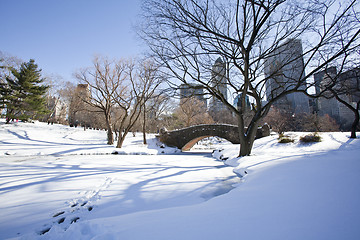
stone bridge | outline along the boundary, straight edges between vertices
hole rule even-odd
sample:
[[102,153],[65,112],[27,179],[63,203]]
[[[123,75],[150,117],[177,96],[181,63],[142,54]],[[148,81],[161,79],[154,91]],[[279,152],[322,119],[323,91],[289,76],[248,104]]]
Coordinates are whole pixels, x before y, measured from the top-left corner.
[[[159,140],[169,146],[176,147],[185,151],[190,150],[196,143],[202,139],[207,137],[216,136],[227,140],[234,144],[239,144],[239,138],[238,127],[234,125],[220,124],[213,125],[199,125],[193,126],[186,128],[172,131],[168,131],[165,129],[160,129]],[[264,126],[260,128],[259,127],[255,138],[259,138],[270,135],[270,129],[268,125],[264,125]]]

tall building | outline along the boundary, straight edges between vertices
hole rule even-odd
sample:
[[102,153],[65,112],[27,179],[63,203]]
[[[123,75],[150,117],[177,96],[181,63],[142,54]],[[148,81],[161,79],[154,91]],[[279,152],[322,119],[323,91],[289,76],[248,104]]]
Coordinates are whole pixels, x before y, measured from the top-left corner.
[[315,73],[314,76],[315,90],[316,94],[319,94],[321,90],[321,85],[323,80],[326,75],[330,77],[336,77],[337,72],[336,67],[330,67],[322,71]]
[[349,101],[354,103],[360,101],[360,68],[355,68],[341,74],[340,77],[340,78],[343,83],[344,87],[347,87],[345,88],[350,89],[349,94],[348,92]]
[[43,120],[46,120],[52,123],[64,123],[66,122],[67,112],[67,105],[58,98],[49,96],[47,98],[47,107],[50,112],[50,114],[45,118],[48,118]]
[[[268,101],[278,96],[283,92],[294,88],[297,86],[299,79],[303,78],[305,74],[304,68],[303,53],[301,40],[297,39],[289,39],[288,41],[274,50],[271,57],[265,60],[265,77],[267,78],[266,87],[266,95]],[[305,94],[294,92],[286,95],[274,103],[274,106],[281,109],[286,109],[294,113],[300,113],[304,112],[307,113],[310,111],[309,106],[309,99]],[[306,84],[303,84],[299,89],[306,89]]]
[[182,104],[187,98],[194,97],[203,102],[205,108],[207,108],[207,101],[205,97],[204,96],[204,89],[202,85],[198,85],[194,84],[190,85],[186,84],[181,84],[180,87],[180,104]]
[[[217,90],[223,97],[227,102],[227,78],[226,63],[224,63],[220,57],[215,61],[215,62],[212,68],[211,75],[211,86]],[[209,111],[211,113],[215,113],[224,111],[228,111],[227,107],[218,99],[214,97],[210,98]]]
[[[240,93],[234,100],[234,105],[239,111],[241,108],[241,101],[242,93]],[[245,98],[245,111],[247,111],[251,109],[251,105],[249,96],[246,95]]]
[[[338,83],[333,87],[338,90],[343,89],[345,90],[344,94],[341,94],[341,98],[347,102],[355,107],[357,102],[360,101],[360,69],[354,69],[350,70],[338,75],[335,67],[331,67],[315,74],[314,75],[315,88],[316,94],[318,94],[326,89],[325,87],[332,79],[338,78]],[[343,104],[339,102],[333,97],[331,97],[331,94],[325,92],[325,97],[323,97],[316,99],[317,113],[322,116],[326,114],[335,119],[342,129],[349,130],[354,118],[353,112]]]
[[88,125],[89,120],[88,113],[88,106],[85,102],[85,101],[89,101],[91,96],[90,90],[88,84],[78,84],[75,90],[70,103],[68,120],[70,125],[75,125],[75,126],[80,124],[83,125]]
[[[340,120],[339,109],[340,108],[339,103],[335,98],[320,98],[315,100],[315,108],[317,113],[322,116],[326,114],[337,121],[339,124]],[[314,75],[315,91],[316,95],[320,94],[324,89],[324,87],[329,80],[335,78],[337,74],[337,71],[335,67],[331,67],[319,72],[318,72]]]

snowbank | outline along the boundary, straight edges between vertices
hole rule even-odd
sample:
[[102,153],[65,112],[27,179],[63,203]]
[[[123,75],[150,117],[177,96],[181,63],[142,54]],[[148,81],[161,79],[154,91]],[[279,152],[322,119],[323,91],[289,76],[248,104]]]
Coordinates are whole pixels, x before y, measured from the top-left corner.
[[[2,203],[0,210],[0,226],[3,238],[11,236],[17,239],[129,239],[133,240],[154,239],[158,240],[179,239],[255,239],[360,239],[360,189],[360,139],[349,139],[349,133],[321,133],[322,142],[310,144],[295,143],[281,144],[277,142],[277,136],[270,136],[255,141],[252,156],[237,158],[239,145],[221,144],[222,151],[215,151],[214,155],[218,160],[203,154],[156,155],[164,151],[173,152],[177,150],[161,147],[152,136],[149,140],[149,145],[142,145],[140,136],[127,138],[123,149],[118,150],[106,145],[104,132],[93,132],[59,126],[50,127],[37,123],[32,125],[24,124],[0,126],[0,172],[0,199]],[[97,153],[110,153],[115,150],[134,155],[83,155]],[[17,231],[19,235],[14,234],[14,227],[19,221],[25,223]],[[296,140],[306,133],[291,133]],[[240,178],[240,182],[234,180],[233,170]]]

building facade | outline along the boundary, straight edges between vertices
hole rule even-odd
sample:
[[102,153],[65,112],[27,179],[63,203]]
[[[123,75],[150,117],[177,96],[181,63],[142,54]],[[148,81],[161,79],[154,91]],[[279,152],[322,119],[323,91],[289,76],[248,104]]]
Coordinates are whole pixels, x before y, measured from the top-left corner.
[[47,96],[47,107],[50,112],[50,113],[47,117],[46,121],[53,123],[59,123],[63,124],[66,122],[66,118],[68,113],[67,110],[67,105],[58,98],[49,96],[48,98]]
[[[285,43],[274,50],[272,56],[267,59],[264,63],[265,76],[267,80],[266,83],[266,96],[268,101],[279,96],[279,95],[285,91],[296,88],[300,80],[305,76],[302,45],[301,39],[290,39]],[[310,113],[309,103],[309,99],[305,94],[296,92],[295,93],[291,93],[284,96],[274,103],[274,106],[280,109],[285,109],[294,113]],[[306,83],[301,85],[299,89],[306,89]]]
[[84,102],[89,101],[90,101],[91,95],[90,90],[88,84],[78,84],[74,92],[70,102],[68,119],[69,123],[70,126],[85,125],[89,125],[90,120],[88,114],[89,106]]
[[180,88],[180,104],[184,103],[185,100],[189,98],[194,97],[204,104],[204,108],[208,109],[207,108],[207,101],[204,95],[204,89],[202,85],[191,84],[191,85],[186,84],[182,84],[179,88]]
[[[211,79],[210,83],[212,88],[214,88],[217,92],[221,94],[225,101],[227,101],[228,97],[227,96],[227,86],[228,78],[227,74],[226,63],[222,61],[223,60],[219,57],[215,62],[213,66],[212,67],[211,75]],[[210,114],[214,113],[218,113],[224,111],[228,111],[227,107],[224,105],[222,101],[214,97],[211,97],[209,106],[209,110]]]
[[331,94],[325,91],[326,87],[329,83],[335,79],[337,80],[337,84],[333,87],[339,92],[343,92],[340,97],[355,108],[356,108],[356,103],[360,101],[360,69],[353,69],[345,72],[338,75],[335,67],[331,67],[324,70],[314,74],[315,90],[317,96],[323,91],[325,93],[321,93],[326,97],[317,98],[316,101],[317,113],[322,116],[328,114],[331,118],[335,119],[340,126],[344,130],[349,130],[352,123],[354,119],[354,113],[348,108],[343,104],[337,101]]
[[[235,97],[234,101],[234,105],[239,111],[241,108],[241,101],[242,93],[241,93]],[[251,105],[249,96],[246,95],[245,98],[245,111],[243,112],[251,110]]]

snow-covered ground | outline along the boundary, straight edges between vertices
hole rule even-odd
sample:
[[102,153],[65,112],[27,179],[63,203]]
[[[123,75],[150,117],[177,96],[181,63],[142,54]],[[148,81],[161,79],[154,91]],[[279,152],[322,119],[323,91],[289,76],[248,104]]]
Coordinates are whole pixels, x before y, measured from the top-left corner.
[[[121,150],[106,145],[106,134],[102,131],[77,129],[59,125],[49,125],[42,123],[14,123],[6,126],[2,120],[0,126],[0,239],[14,238],[19,239],[157,239],[248,239],[360,239],[360,139],[348,139],[349,133],[322,133],[323,142],[303,145],[298,140],[290,144],[278,144],[275,135],[256,140],[252,156],[237,159],[239,145],[203,141],[205,145],[223,149],[215,152],[213,157],[208,153],[182,153],[172,148],[161,148],[153,135],[148,136],[149,145],[142,145],[140,133],[135,138],[130,134]],[[297,139],[306,133],[291,133]],[[204,145],[198,145],[196,149],[205,149]],[[110,154],[116,150],[120,155]],[[220,159],[227,159],[224,164]]]

